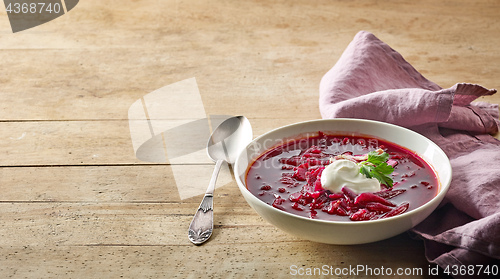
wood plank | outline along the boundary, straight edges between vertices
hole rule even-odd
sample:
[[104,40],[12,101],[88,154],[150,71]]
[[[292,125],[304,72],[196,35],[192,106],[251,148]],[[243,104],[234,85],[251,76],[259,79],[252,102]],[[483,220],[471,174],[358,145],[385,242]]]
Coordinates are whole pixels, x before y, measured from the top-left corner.
[[[172,170],[172,166],[165,165],[153,166],[96,166],[30,167],[6,167],[0,168],[0,202],[61,202],[78,203],[95,202],[99,203],[120,202],[143,202],[147,203],[192,202],[198,204],[201,200],[201,195],[204,194],[214,167],[213,165],[189,165],[175,166],[182,175],[189,177],[191,183],[200,184],[192,186],[194,194],[189,196],[184,195],[184,199],[179,195],[180,190]],[[216,204],[244,203],[235,181],[232,177],[226,179],[217,179]],[[199,177],[202,175],[209,175],[206,177]]]
[[[169,166],[77,166],[75,167],[28,167],[0,168],[0,190],[2,194],[1,201],[18,202],[48,202],[52,201],[67,202],[131,202],[135,201],[150,202],[160,202],[179,201],[175,182]],[[213,168],[210,166],[200,165],[192,168]]]
[[[128,245],[108,246],[104,245],[90,246],[53,246],[33,245],[0,247],[0,275],[4,277],[55,278],[53,277],[78,278],[90,277],[97,278],[202,278],[290,278],[292,266],[307,268],[320,268],[324,265],[334,268],[348,268],[360,265],[375,268],[391,268],[395,274],[397,268],[422,268],[424,276],[409,276],[405,278],[432,278],[427,275],[428,265],[423,257],[423,253],[418,241],[413,241],[405,235],[401,235],[376,244],[355,246],[344,246],[326,245],[308,242],[291,242],[271,241],[264,243],[243,243],[239,245],[206,243],[202,246],[187,245],[179,246],[162,245],[154,246],[138,246]],[[341,278],[374,278],[360,273],[359,276],[349,275]],[[372,254],[377,253],[377,258]]]
[[[190,245],[187,235],[187,229],[196,210],[200,200],[195,203],[186,202],[182,203],[68,203],[51,202],[29,203],[1,203],[0,207],[2,227],[0,229],[0,246],[12,245],[16,246],[31,245],[52,246],[56,245],[67,246],[106,245]],[[227,196],[215,200],[214,216],[215,224],[213,245],[237,243],[268,242],[265,235],[272,235],[276,241],[287,241],[290,237],[262,220],[246,203],[238,202],[227,203]],[[259,233],[254,232],[259,229]]]
[[[103,61],[99,51],[66,51],[44,50],[31,52],[23,56],[26,62],[16,64],[14,59],[18,59],[17,51],[2,50],[0,54],[0,60],[17,65],[0,84],[0,90],[7,103],[3,103],[0,112],[0,120],[23,120],[126,119],[128,110],[132,103],[151,92],[162,87],[190,77],[196,77],[205,108],[207,114],[245,115],[251,118],[283,118],[290,117],[290,110],[298,118],[319,118],[318,99],[319,79],[336,63],[336,58],[324,63],[312,72],[307,72],[308,66],[295,62],[294,57],[300,57],[311,53],[292,53],[286,58],[287,62],[278,77],[268,77],[259,72],[241,73],[232,69],[215,69],[208,66],[197,67],[201,73],[190,72],[193,66],[189,65],[179,65],[175,62],[157,66],[163,71],[176,71],[176,75],[170,75],[168,80],[160,77],[151,82],[152,73],[143,73],[137,76],[127,76],[132,70],[125,67],[119,67],[121,57],[130,57],[131,51],[117,50],[106,56],[109,61]],[[500,72],[490,61],[500,60],[500,56],[482,53],[435,54],[434,58],[426,58],[417,51],[407,51],[409,60],[427,77],[445,88],[459,82],[467,82],[478,83],[490,88],[500,88],[495,78]],[[60,66],[54,66],[49,73],[30,74],[26,67],[34,67],[30,61],[39,61],[41,67],[61,55],[72,57],[62,61]],[[151,67],[160,51],[155,52],[146,60],[147,53],[142,53],[138,67]],[[225,76],[224,81],[216,83],[204,75],[209,72]],[[81,63],[90,64],[86,70],[75,72],[72,65]],[[483,99],[495,103],[500,103],[500,97],[495,96]],[[111,65],[105,70],[99,70],[100,63]],[[247,60],[242,57],[239,64],[248,64]],[[321,53],[314,60],[322,61]],[[337,48],[345,48],[345,44]]]
[[[127,121],[83,122],[64,121],[58,122],[50,122],[0,122],[0,129],[5,136],[0,140],[0,149],[2,153],[0,164],[5,166],[18,165],[80,165],[115,163],[140,163],[134,156],[129,134]],[[118,148],[113,151],[113,146]]]
[[[232,63],[215,54],[211,56],[209,65],[200,65],[197,58],[205,54],[201,49],[198,54],[191,54],[187,61],[172,60],[162,61],[157,58],[168,50],[115,49],[110,51],[103,58],[101,50],[39,50],[27,52],[20,57],[18,50],[0,50],[0,59],[6,63],[14,65],[6,76],[2,78],[0,85],[1,96],[10,102],[2,105],[0,112],[0,120],[49,120],[127,119],[128,109],[135,101],[157,89],[188,78],[196,77],[203,102],[207,114],[247,115],[249,117],[290,117],[290,112],[287,107],[294,110],[295,117],[319,117],[317,102],[319,79],[327,70],[321,69],[316,72],[313,80],[306,82],[299,70],[288,70],[287,77],[281,76],[271,80],[260,70],[250,73],[246,73],[222,66]],[[33,73],[30,68],[44,68],[55,60],[59,61],[46,73]],[[238,64],[252,67],[249,63],[247,55],[243,53],[238,56]],[[222,80],[214,82],[214,74],[224,76]],[[307,55],[299,52],[291,53],[290,57]],[[262,61],[252,62],[256,69]],[[148,71],[135,71],[136,68],[150,69]],[[275,110],[276,105],[283,105],[283,109]],[[176,72],[165,77],[165,72]],[[303,69],[306,64],[298,67]],[[80,65],[77,70],[74,65]],[[291,75],[293,81],[288,81]]]
[[[150,163],[136,158],[133,150],[128,120],[108,121],[82,121],[0,122],[0,132],[3,136],[0,140],[0,166],[65,165],[142,164]],[[259,135],[275,128],[296,122],[307,120],[298,118],[279,118],[270,120],[259,118],[250,120],[255,136]],[[195,164],[213,164],[203,151],[203,155],[183,161],[176,160],[176,163]],[[170,122],[175,123],[176,119]]]

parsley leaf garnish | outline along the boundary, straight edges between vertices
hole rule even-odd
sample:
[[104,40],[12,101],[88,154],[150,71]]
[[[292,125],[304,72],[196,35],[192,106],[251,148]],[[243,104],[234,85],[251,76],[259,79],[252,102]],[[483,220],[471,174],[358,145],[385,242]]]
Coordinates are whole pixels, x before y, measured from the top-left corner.
[[382,184],[384,184],[389,187],[393,187],[393,180],[389,175],[395,170],[392,166],[387,164],[387,160],[389,159],[389,154],[385,152],[379,153],[375,151],[368,152],[367,160],[357,164],[360,166],[360,173],[364,175],[368,178],[375,178]]

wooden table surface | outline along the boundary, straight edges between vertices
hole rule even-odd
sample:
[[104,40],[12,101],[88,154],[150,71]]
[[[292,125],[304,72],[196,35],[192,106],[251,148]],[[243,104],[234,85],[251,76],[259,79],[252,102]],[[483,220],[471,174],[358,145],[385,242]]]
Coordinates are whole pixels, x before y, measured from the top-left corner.
[[[218,186],[215,196],[215,229],[211,239],[202,246],[193,246],[187,238],[187,228],[203,194],[181,198],[172,169],[177,168],[196,185],[204,188],[209,184],[205,174],[214,169],[211,161],[163,163],[147,162],[136,157],[132,143],[128,112],[133,103],[159,88],[195,77],[205,115],[244,115],[249,118],[256,136],[276,127],[300,121],[320,118],[318,107],[318,88],[320,79],[335,63],[355,34],[361,30],[370,31],[399,52],[426,77],[446,88],[458,82],[478,83],[488,88],[500,88],[500,20],[500,2],[493,0],[467,1],[262,1],[110,1],[84,0],[65,15],[35,28],[13,34],[5,10],[0,12],[0,188],[0,278],[154,278],[249,277],[272,278],[291,277],[298,268],[368,266],[374,268],[423,268],[423,274],[413,278],[428,277],[428,267],[422,242],[411,238],[405,233],[381,242],[355,246],[341,246],[312,243],[286,234],[261,219],[245,202],[233,180]],[[500,96],[491,96],[481,100],[500,104]]]

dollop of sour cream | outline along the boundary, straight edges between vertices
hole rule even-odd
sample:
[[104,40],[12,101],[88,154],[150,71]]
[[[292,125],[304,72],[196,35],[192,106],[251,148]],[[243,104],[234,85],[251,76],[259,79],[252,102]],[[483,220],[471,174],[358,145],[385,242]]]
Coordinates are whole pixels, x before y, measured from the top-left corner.
[[380,184],[378,180],[374,178],[368,178],[364,175],[360,173],[360,167],[354,162],[349,160],[342,159],[338,160],[335,160],[324,169],[321,175],[321,183],[323,188],[329,190],[334,193],[337,193],[341,191],[342,187],[346,186],[348,187],[357,194],[365,192],[376,192],[381,190]]

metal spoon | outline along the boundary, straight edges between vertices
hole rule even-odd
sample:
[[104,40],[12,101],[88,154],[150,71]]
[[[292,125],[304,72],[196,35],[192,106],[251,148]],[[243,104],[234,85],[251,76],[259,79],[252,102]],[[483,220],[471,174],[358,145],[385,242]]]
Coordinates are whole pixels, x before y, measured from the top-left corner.
[[214,130],[207,143],[207,151],[208,155],[216,164],[208,188],[202,201],[190,225],[188,232],[188,238],[194,244],[199,245],[207,241],[212,234],[213,228],[213,195],[217,177],[223,162],[225,161],[230,164],[234,164],[237,156],[253,138],[252,129],[250,123],[246,117],[242,116],[230,117],[224,121]]

